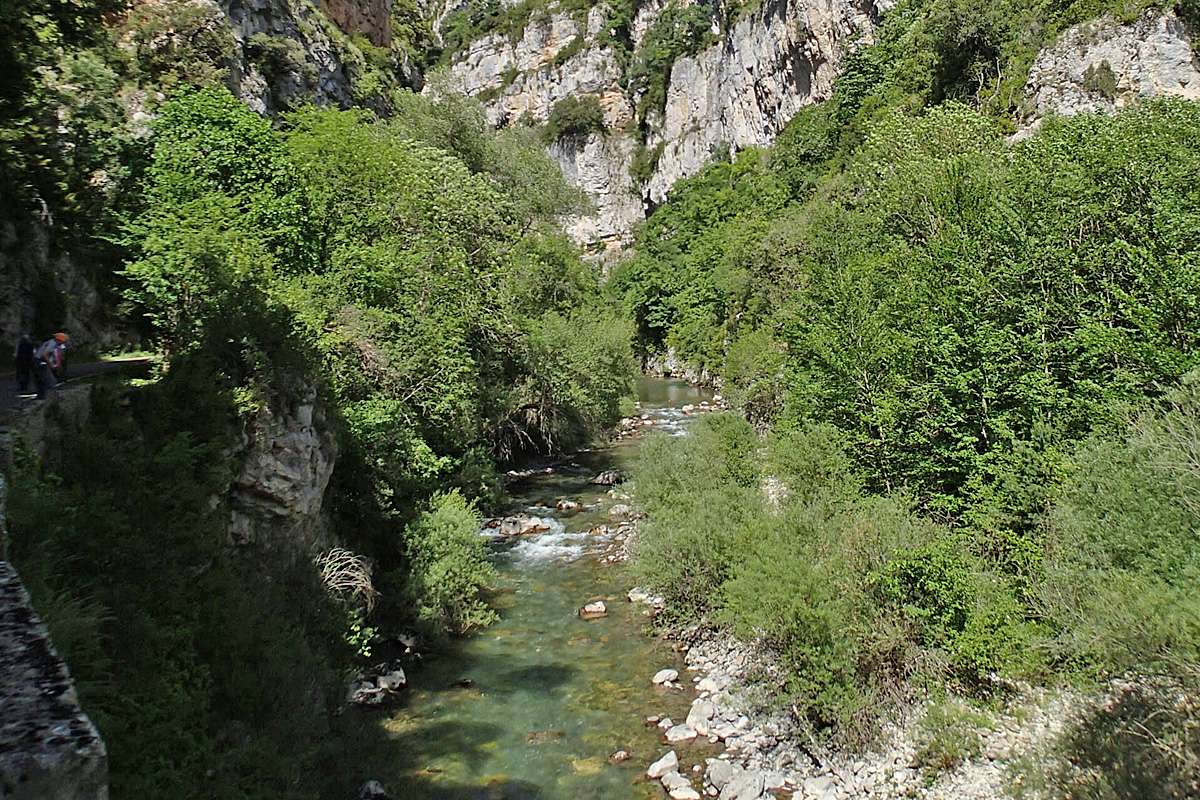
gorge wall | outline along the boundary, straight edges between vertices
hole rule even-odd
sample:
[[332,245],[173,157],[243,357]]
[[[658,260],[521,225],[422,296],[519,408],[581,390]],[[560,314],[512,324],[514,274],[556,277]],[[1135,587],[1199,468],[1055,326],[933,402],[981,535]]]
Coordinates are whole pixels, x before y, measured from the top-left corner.
[[[745,148],[770,144],[799,108],[828,98],[841,60],[857,45],[868,40],[885,6],[876,0],[768,0],[729,23],[727,9],[712,7],[712,32],[705,45],[673,60],[662,106],[647,104],[643,88],[630,84],[628,64],[638,60],[644,49],[661,46],[654,39],[654,25],[671,4],[653,0],[639,7],[629,28],[628,52],[613,37],[612,9],[601,3],[582,13],[552,2],[544,14],[531,17],[517,37],[497,31],[472,41],[448,66],[451,87],[482,100],[492,122],[501,127],[521,120],[544,124],[557,103],[569,97],[595,96],[603,110],[605,131],[561,138],[548,147],[570,181],[585,190],[595,204],[594,212],[565,221],[569,236],[602,258],[615,256],[628,243],[632,227],[664,199],[674,182],[698,172],[706,163]],[[636,159],[646,166],[633,170]]]

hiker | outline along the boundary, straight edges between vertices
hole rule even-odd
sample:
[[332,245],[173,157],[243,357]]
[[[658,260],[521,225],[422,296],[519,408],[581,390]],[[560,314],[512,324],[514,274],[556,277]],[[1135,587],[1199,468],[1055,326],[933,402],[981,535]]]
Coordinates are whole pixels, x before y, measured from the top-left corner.
[[20,339],[14,353],[16,378],[20,395],[27,393],[31,380],[34,364],[34,345],[28,334],[23,334]]
[[37,388],[38,399],[44,398],[46,394],[46,389],[56,387],[59,382],[57,372],[59,365],[59,360],[69,339],[66,334],[60,332],[44,342],[34,351],[34,377]]

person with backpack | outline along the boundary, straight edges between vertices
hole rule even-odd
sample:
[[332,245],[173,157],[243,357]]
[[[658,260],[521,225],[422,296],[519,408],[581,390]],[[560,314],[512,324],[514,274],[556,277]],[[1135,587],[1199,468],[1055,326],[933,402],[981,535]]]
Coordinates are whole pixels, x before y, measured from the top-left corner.
[[14,354],[15,369],[19,393],[23,394],[27,393],[31,381],[34,365],[34,345],[29,335],[23,334],[16,347]]
[[59,332],[39,345],[34,352],[34,375],[38,398],[45,398],[47,388],[54,388],[59,384],[58,373],[61,358],[69,338],[67,334]]

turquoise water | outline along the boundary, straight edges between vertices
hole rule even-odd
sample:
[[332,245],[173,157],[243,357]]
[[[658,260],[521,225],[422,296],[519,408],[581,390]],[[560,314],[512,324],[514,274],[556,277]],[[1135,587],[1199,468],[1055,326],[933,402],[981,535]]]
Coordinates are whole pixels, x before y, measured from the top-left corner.
[[[661,787],[642,778],[647,765],[671,748],[661,743],[661,730],[643,723],[645,716],[658,713],[682,722],[692,699],[691,692],[654,687],[649,679],[658,669],[675,666],[689,683],[680,658],[666,643],[649,636],[644,607],[630,603],[625,595],[633,583],[625,567],[600,561],[615,543],[587,533],[593,526],[609,522],[608,507],[619,501],[588,481],[605,468],[627,468],[641,441],[634,437],[601,450],[578,454],[551,474],[538,475],[511,486],[513,511],[556,516],[555,528],[540,535],[490,544],[500,576],[500,622],[447,652],[427,657],[410,671],[410,688],[404,706],[383,723],[401,751],[386,782],[398,798],[484,798],[568,800],[663,797]],[[677,408],[707,398],[682,382],[645,380],[639,386],[643,411],[655,421],[653,429],[679,436],[687,420]],[[585,622],[575,614],[580,606],[597,597],[607,601],[609,617]],[[538,504],[552,505],[559,497],[597,506],[572,515],[557,514]],[[712,752],[706,741],[693,747],[676,747],[685,769]],[[611,765],[608,757],[620,749],[632,754],[627,762]]]

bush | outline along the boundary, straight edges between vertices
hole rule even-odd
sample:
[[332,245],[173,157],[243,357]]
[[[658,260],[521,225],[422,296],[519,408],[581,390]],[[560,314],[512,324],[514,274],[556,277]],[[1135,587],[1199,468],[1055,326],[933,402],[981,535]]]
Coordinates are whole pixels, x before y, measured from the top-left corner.
[[1051,800],[1125,800],[1129,798],[1154,798],[1164,800],[1189,800],[1200,794],[1200,702],[1200,672],[1195,665],[1181,665],[1170,679],[1154,678],[1116,686],[1107,698],[1091,702],[1048,747],[1015,767],[1015,796]]
[[711,31],[713,20],[713,11],[705,4],[685,5],[670,2],[654,19],[633,56],[625,76],[627,90],[636,97],[639,118],[643,119],[652,110],[661,112],[666,104],[666,91],[674,62],[682,56],[695,54],[714,41]]
[[199,786],[207,798],[315,796],[295,789],[312,770],[339,686],[337,672],[347,661],[337,614],[306,557],[282,568],[287,559],[274,554],[268,580],[255,552],[230,550],[224,532],[229,508],[211,501],[225,493],[234,469],[228,455],[236,449],[232,394],[217,375],[180,362],[168,380],[124,396],[96,387],[90,425],[52,460],[53,474],[26,457],[11,472],[11,556],[70,666],[83,706],[96,722],[109,748],[113,793],[124,797],[197,796]]
[[1135,668],[1155,670],[1179,661],[1200,658],[1200,605],[1194,593],[1194,582],[1200,574],[1200,545],[1194,536],[1200,521],[1200,468],[1195,455],[1200,449],[1200,376],[1193,373],[1159,405],[1132,418],[1124,435],[1098,435],[1079,448],[1074,469],[1047,520],[1045,571],[1037,586],[1039,602],[1058,630],[1055,642],[1059,656],[1092,673],[1112,674]]
[[596,95],[585,95],[581,97],[570,95],[555,103],[550,112],[542,132],[543,139],[548,145],[567,137],[583,138],[593,133],[601,133],[605,132],[604,114]]
[[939,773],[950,770],[962,763],[980,755],[983,750],[983,731],[992,727],[991,719],[985,714],[961,702],[948,699],[929,705],[920,721],[918,729],[918,747],[914,757],[915,764],[923,768],[928,779],[936,778]]
[[484,598],[485,591],[494,579],[494,572],[486,556],[484,541],[480,535],[481,521],[479,513],[456,491],[433,496],[429,508],[404,531],[404,547],[410,561],[407,596],[416,609],[418,619],[436,631],[448,631],[461,634],[492,623],[497,617]]

